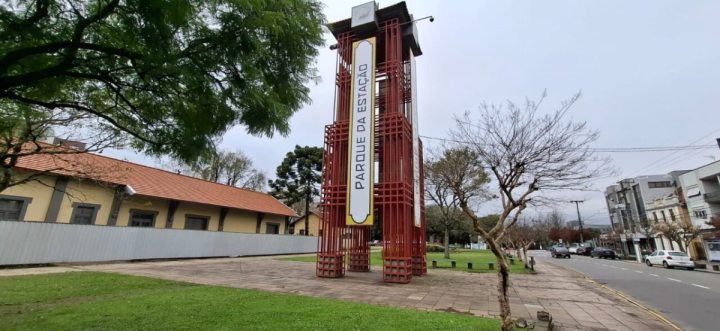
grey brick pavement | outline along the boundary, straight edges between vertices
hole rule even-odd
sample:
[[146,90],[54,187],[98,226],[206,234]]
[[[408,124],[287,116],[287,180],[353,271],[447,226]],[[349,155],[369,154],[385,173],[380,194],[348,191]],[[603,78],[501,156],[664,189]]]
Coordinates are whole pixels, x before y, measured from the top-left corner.
[[[341,279],[315,278],[313,263],[285,261],[270,257],[237,258],[110,264],[79,266],[80,270],[104,271],[205,284],[280,292],[426,310],[445,311],[492,317],[500,315],[496,295],[496,273],[481,274],[446,270],[430,270],[427,276],[414,278],[411,284],[386,284],[381,281],[381,276],[377,268],[369,273],[348,273]],[[535,318],[537,310],[545,310],[551,313],[559,330],[672,330],[671,327],[644,310],[605,290],[576,273],[550,265],[537,265],[538,274],[511,275],[510,303],[514,318]]]

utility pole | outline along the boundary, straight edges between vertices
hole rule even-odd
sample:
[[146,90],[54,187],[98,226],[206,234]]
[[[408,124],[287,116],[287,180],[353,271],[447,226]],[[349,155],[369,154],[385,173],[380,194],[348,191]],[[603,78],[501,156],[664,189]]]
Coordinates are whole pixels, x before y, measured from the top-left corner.
[[584,243],[583,234],[583,229],[582,222],[579,210],[579,203],[583,203],[585,201],[581,200],[572,200],[569,202],[577,204],[576,205],[576,207],[578,218],[579,227],[580,237],[581,244]]

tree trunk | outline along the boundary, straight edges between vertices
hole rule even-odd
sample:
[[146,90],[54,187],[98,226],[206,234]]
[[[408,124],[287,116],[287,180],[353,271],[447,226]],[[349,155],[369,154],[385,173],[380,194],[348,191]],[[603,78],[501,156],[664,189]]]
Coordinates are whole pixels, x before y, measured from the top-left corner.
[[306,192],[305,205],[305,218],[304,222],[305,230],[305,236],[309,236],[309,208],[310,198],[311,194],[309,188]]
[[525,266],[529,266],[529,261],[527,257],[527,247],[523,247],[522,249],[523,257],[523,261],[525,262]]
[[498,282],[497,286],[498,294],[498,299],[500,310],[500,315],[502,326],[501,331],[510,331],[514,330],[514,326],[512,320],[511,312],[507,290],[509,286],[509,271],[506,257],[502,250],[494,239],[489,238],[485,238],[486,242],[496,258],[498,265]]
[[445,228],[444,235],[444,257],[445,259],[449,259],[450,258],[449,245],[449,227],[446,226]]

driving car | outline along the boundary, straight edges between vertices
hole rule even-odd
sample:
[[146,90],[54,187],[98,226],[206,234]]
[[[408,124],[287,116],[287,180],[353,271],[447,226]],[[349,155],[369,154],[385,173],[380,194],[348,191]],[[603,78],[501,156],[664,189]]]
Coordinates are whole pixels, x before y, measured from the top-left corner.
[[556,258],[571,258],[570,253],[568,249],[562,246],[556,246],[551,248],[550,253],[551,253],[551,257]]
[[691,261],[689,257],[686,253],[679,251],[674,251],[658,250],[649,255],[645,258],[645,262],[648,266],[652,267],[654,264],[661,265],[666,268],[672,268],[676,266],[680,267],[684,267],[690,270],[694,270],[695,266],[693,261]]
[[608,259],[617,259],[616,255],[614,251],[610,249],[601,247],[596,247],[598,248],[593,249],[591,253],[591,257],[603,258]]

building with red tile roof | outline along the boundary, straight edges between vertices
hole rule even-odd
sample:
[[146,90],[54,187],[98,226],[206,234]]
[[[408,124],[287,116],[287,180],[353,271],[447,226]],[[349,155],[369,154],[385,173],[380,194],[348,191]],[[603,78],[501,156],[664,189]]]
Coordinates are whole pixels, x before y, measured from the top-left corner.
[[0,219],[13,220],[122,226],[150,226],[158,228],[168,228],[239,232],[272,233],[285,233],[290,217],[298,217],[294,211],[268,194],[221,184],[91,153],[77,153],[70,151],[60,154],[40,154],[24,156],[19,159],[15,169],[16,175],[21,177],[32,176],[37,179],[24,184],[11,187],[0,193]]

